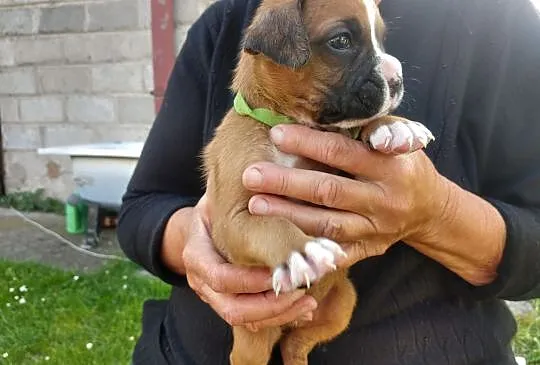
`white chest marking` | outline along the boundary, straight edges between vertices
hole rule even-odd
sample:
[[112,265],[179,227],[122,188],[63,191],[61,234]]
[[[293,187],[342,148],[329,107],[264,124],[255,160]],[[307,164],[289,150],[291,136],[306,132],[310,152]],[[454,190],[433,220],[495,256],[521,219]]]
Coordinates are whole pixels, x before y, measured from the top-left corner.
[[292,168],[296,167],[300,160],[300,158],[296,156],[284,153],[275,149],[275,163],[282,166],[290,168]]

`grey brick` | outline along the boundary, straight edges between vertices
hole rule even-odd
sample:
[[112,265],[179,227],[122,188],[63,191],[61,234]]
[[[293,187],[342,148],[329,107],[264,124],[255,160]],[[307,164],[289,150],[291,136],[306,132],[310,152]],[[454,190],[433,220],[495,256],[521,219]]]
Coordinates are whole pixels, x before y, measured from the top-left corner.
[[0,98],[0,121],[5,122],[15,122],[19,121],[18,103],[16,98]]
[[175,42],[177,50],[181,49],[185,41],[190,26],[188,25],[180,25],[176,27],[175,32]]
[[111,125],[109,129],[101,128],[97,131],[100,136],[100,140],[104,141],[113,142],[121,142],[144,141],[148,134],[149,130],[151,126],[139,124],[140,125]]
[[90,68],[87,66],[60,66],[56,67],[42,67],[38,68],[38,78],[41,91],[48,93],[64,93],[87,92],[91,90],[92,81]]
[[139,27],[145,29],[150,29],[151,27],[151,1],[149,0],[138,0],[138,7],[139,23]]
[[137,32],[97,33],[65,37],[64,42],[64,53],[67,60],[72,63],[79,62],[90,62],[94,63],[101,62],[116,62],[130,60],[151,59],[151,37],[148,31]]
[[[54,147],[69,144],[83,144],[100,142],[100,137],[93,126],[82,124],[73,124],[69,123],[67,124],[52,124],[43,127],[43,143],[44,147]],[[106,125],[110,127],[110,124]]]
[[105,97],[93,96],[74,96],[68,97],[67,104],[67,119],[72,122],[85,123],[102,123],[113,122],[116,120],[114,99]]
[[151,124],[153,121],[155,116],[154,109],[154,98],[151,96],[143,96],[139,97],[120,97],[118,100],[118,109],[119,119],[121,123],[130,124],[136,123]]
[[150,62],[149,64],[145,65],[144,68],[143,72],[144,86],[144,91],[148,93],[152,92],[154,89],[153,67],[153,66]]
[[143,89],[143,66],[139,63],[124,63],[120,64],[105,64],[92,67],[92,71],[93,91],[98,92],[141,92]]
[[67,63],[91,63],[91,55],[89,49],[89,44],[91,40],[92,34],[87,34],[82,33],[76,34],[64,35],[63,40],[63,54]]
[[15,50],[15,61],[17,65],[34,64],[39,64],[53,62],[63,60],[63,48],[61,39],[56,37],[25,38],[21,38],[17,39],[14,45]]
[[41,147],[41,141],[39,129],[37,126],[31,127],[29,125],[25,125],[8,123],[3,123],[2,126],[3,144],[5,149],[10,150],[19,149],[35,149]]
[[47,8],[42,8],[39,23],[39,33],[54,33],[77,32],[82,32],[84,28],[85,13],[83,5],[65,5],[63,6],[58,6]]
[[34,31],[33,15],[34,11],[33,9],[0,9],[0,35],[6,36],[7,35],[17,35],[32,34]]
[[175,0],[175,22],[182,24],[187,24],[191,23],[197,19],[201,13],[204,8],[204,5],[201,5],[201,0]]
[[15,54],[13,40],[9,38],[2,38],[4,39],[0,39],[0,66],[10,66],[15,64]]
[[137,6],[137,1],[133,0],[122,0],[118,1],[107,1],[102,3],[88,4],[88,31],[108,31],[132,29],[138,29],[139,17]]
[[64,120],[63,109],[63,98],[56,96],[38,96],[40,97],[25,98],[19,99],[20,118],[22,122],[60,122]]
[[[6,186],[9,191],[32,190],[39,188],[45,188],[47,195],[56,197],[64,200],[74,189],[71,172],[71,162],[68,157],[60,156],[43,156],[37,155],[36,151],[29,151],[13,150],[11,151],[6,151],[5,157],[6,177]],[[57,178],[51,180],[48,176],[48,170],[47,165],[52,162],[59,164],[61,168],[61,175]]]
[[36,80],[34,70],[30,68],[18,68],[14,69],[6,69],[4,70],[0,69],[0,94],[32,94],[36,93]]

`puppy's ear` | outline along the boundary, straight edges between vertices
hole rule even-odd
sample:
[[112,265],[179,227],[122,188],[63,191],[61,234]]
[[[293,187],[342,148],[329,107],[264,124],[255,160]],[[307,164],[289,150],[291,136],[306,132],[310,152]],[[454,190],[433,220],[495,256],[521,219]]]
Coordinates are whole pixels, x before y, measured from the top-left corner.
[[307,63],[311,55],[308,35],[302,19],[301,0],[282,0],[273,2],[272,6],[266,6],[263,4],[256,14],[252,23],[247,29],[245,34],[243,47],[246,52],[252,54],[262,54],[279,64],[293,68],[301,67]]

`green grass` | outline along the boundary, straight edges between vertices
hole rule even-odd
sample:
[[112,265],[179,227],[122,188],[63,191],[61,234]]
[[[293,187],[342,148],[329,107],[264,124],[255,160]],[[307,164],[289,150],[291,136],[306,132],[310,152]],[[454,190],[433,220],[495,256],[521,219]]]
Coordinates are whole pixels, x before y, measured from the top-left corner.
[[[160,282],[136,275],[137,267],[129,263],[117,263],[91,274],[63,271],[32,263],[14,263],[0,260],[0,365],[9,364],[17,365],[36,364],[81,365],[128,365],[135,341],[140,333],[141,306],[145,299],[167,297],[170,288]],[[532,316],[520,321],[518,334],[514,342],[516,353],[527,358],[529,365],[540,365],[540,317]],[[540,314],[540,300],[533,303]],[[27,291],[20,292],[21,286],[27,286]],[[87,343],[92,343],[92,349],[87,349]],[[23,296],[26,303],[18,303]],[[5,353],[9,354],[7,358],[1,357]],[[74,279],[75,274],[79,276],[78,280]]]
[[[118,263],[91,274],[61,271],[37,264],[0,261],[0,364],[24,365],[28,364],[97,365],[128,365],[135,342],[140,333],[141,308],[143,301],[149,298],[159,298],[168,296],[169,288],[159,281],[137,275],[135,266],[129,263]],[[28,287],[26,292],[19,291],[22,285]],[[92,349],[87,349],[87,343],[92,343]],[[22,297],[27,301],[23,304],[19,303]],[[4,353],[8,354],[7,358],[2,357]],[[79,276],[78,280],[74,279],[75,275]]]
[[533,302],[537,315],[531,315],[525,318],[522,318],[519,323],[518,333],[515,339],[514,344],[515,352],[520,355],[526,357],[528,365],[540,365],[540,299]]

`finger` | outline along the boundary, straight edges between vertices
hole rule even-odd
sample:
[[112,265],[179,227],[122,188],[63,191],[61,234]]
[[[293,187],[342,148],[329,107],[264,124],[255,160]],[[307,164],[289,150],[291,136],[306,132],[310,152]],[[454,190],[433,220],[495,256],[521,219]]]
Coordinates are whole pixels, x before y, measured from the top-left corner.
[[312,319],[312,312],[316,309],[317,305],[316,301],[311,297],[304,297],[296,302],[287,310],[277,316],[260,321],[252,322],[247,324],[248,329],[254,332],[264,328],[281,326],[299,319],[306,320],[310,320],[310,316]]
[[323,237],[328,238],[337,242],[346,242],[355,240],[359,237],[371,236],[375,234],[373,226],[367,219],[360,215],[354,213],[310,206],[299,204],[279,197],[268,195],[255,195],[249,200],[248,208],[251,214],[266,216],[278,216],[285,217],[307,234],[316,237]]
[[289,168],[266,162],[261,162],[248,167],[243,174],[243,183],[247,189],[257,192],[284,196],[309,202],[314,204],[347,211],[356,211],[359,207],[357,202],[362,202],[362,207],[368,208],[375,197],[380,195],[381,190],[373,185],[344,177],[318,171]]
[[218,254],[204,225],[201,218],[198,215],[194,214],[192,229],[184,250],[184,261],[187,268],[202,281],[215,291],[223,293],[259,293],[272,289],[271,271],[267,268],[256,268],[236,266],[228,263]]
[[343,250],[347,253],[347,258],[339,262],[337,266],[344,268],[349,267],[353,265],[358,262],[370,257],[379,256],[383,255],[392,245],[392,243],[390,243],[385,239],[367,239],[353,243],[343,244],[342,246]]
[[260,321],[277,316],[289,309],[293,304],[305,295],[305,290],[299,290],[289,293],[284,293],[277,297],[273,291],[268,291],[264,293],[254,294],[228,295],[215,292],[209,286],[204,286],[200,289],[203,295],[218,314],[228,323],[233,326],[240,325],[245,325],[246,323]]
[[384,158],[383,155],[374,153],[362,142],[350,138],[338,133],[320,131],[300,125],[275,126],[271,131],[271,138],[278,148],[283,152],[306,157],[349,173],[356,176],[361,175],[367,177],[371,176],[378,171],[374,167],[381,163]]

